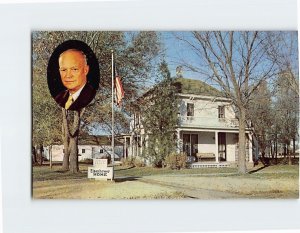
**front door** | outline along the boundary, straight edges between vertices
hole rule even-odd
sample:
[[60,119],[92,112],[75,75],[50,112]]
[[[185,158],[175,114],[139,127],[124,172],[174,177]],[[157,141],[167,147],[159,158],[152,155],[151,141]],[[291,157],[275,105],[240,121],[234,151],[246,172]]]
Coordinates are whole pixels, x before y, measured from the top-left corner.
[[183,152],[187,154],[187,156],[196,156],[196,153],[198,153],[198,134],[183,134]]

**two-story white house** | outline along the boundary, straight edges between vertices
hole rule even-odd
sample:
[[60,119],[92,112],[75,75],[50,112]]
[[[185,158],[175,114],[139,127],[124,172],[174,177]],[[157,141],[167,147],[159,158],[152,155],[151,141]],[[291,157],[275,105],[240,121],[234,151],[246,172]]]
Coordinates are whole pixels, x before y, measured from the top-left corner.
[[[189,156],[194,156],[197,163],[214,163],[218,164],[223,163],[231,164],[237,162],[238,148],[238,135],[239,131],[237,115],[230,99],[223,97],[221,92],[207,84],[198,80],[179,78],[174,82],[177,87],[179,100],[178,113],[179,122],[176,128],[178,145],[178,152],[184,152]],[[128,145],[128,156],[140,156],[145,146],[145,139],[147,136],[141,123],[143,113],[135,113],[134,118],[131,123],[131,132],[130,145]],[[250,129],[246,129],[247,142],[246,147],[247,149],[246,154],[248,162],[252,162],[252,135]]]

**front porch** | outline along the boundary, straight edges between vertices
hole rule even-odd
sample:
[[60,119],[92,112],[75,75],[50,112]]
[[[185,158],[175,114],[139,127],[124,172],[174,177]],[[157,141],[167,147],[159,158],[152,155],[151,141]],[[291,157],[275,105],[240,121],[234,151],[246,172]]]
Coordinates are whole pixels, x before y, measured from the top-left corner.
[[[217,129],[219,130],[207,129],[193,129],[195,128],[185,129],[182,128],[177,130],[177,136],[179,139],[178,148],[179,152],[183,152],[187,154],[187,156],[191,156],[195,158],[195,161],[193,167],[226,167],[228,161],[228,164],[237,162],[238,148],[238,130],[225,130]],[[252,157],[252,138],[250,133],[247,133],[246,158],[246,162],[253,162]]]

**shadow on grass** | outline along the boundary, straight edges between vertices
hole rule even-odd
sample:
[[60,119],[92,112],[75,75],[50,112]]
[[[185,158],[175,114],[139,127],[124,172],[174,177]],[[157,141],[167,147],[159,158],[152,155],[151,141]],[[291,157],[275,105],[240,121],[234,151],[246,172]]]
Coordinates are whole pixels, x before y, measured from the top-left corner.
[[133,169],[134,167],[135,166],[131,166],[127,168],[117,169],[114,170],[116,171],[120,171]]
[[185,196],[186,198],[191,199],[199,199],[199,198],[191,196]]
[[119,183],[129,181],[136,181],[140,179],[142,177],[118,177],[113,180],[117,183]]
[[72,174],[67,170],[57,170],[53,172],[57,173],[67,173]]
[[268,165],[261,167],[255,170],[253,170],[249,172],[248,173],[248,174],[252,174],[264,169],[265,168],[270,166]]

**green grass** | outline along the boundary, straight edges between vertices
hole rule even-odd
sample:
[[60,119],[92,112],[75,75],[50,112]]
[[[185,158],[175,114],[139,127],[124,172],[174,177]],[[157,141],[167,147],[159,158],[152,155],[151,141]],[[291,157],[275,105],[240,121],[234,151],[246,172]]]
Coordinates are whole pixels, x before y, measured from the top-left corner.
[[142,167],[125,167],[121,166],[119,167],[115,167],[115,175],[116,177],[129,176],[133,176],[137,177],[141,176],[160,175],[178,175],[182,174],[199,175],[206,175],[218,173],[227,174],[237,173],[237,169],[235,168],[207,168],[189,169],[173,170],[169,168],[164,168]]
[[[249,173],[243,175],[239,174],[237,168],[206,168],[174,170],[167,168],[137,167],[115,166],[115,182],[96,181],[87,178],[87,167],[93,165],[85,164],[80,164],[80,173],[74,174],[65,171],[61,171],[61,165],[55,165],[51,170],[49,166],[33,167],[33,198],[76,199],[164,199],[182,199],[190,197],[210,199],[211,194],[218,198],[218,192],[223,192],[228,193],[224,196],[230,199],[230,193],[239,195],[239,198],[299,198],[299,165],[281,165],[265,167],[256,167],[249,169]],[[206,190],[203,194],[200,189]],[[205,193],[210,191],[209,195]]]
[[82,179],[87,178],[87,172],[86,174],[87,168],[86,164],[79,167],[82,172],[81,172],[77,174],[73,174],[67,171],[63,171],[61,170],[61,166],[53,166],[51,170],[49,166],[37,166],[33,167],[32,178],[33,181],[52,180],[58,180],[77,179]]
[[[274,166],[269,166],[255,172],[251,173],[245,174],[244,177],[249,177],[257,179],[269,179],[286,178],[295,179],[299,178],[299,165],[276,165]],[[255,168],[251,170],[254,171],[255,171]]]
[[[271,166],[263,168],[257,168],[255,167],[250,170],[250,173],[243,175],[238,174],[237,168],[207,168],[189,169],[173,170],[169,168],[138,167],[116,166],[114,170],[116,178],[121,177],[136,177],[156,175],[179,175],[202,176],[217,176],[219,177],[236,176],[243,178],[263,179],[280,178],[289,178],[294,179],[299,177],[299,165],[293,165],[291,166],[287,165],[279,165],[275,166]],[[69,172],[61,171],[61,166],[55,166],[51,169],[46,166],[37,167],[33,167],[33,173],[32,175],[33,181],[50,180],[80,179],[87,178],[87,167],[93,165],[85,164],[80,164],[80,173],[76,174],[72,174]]]

